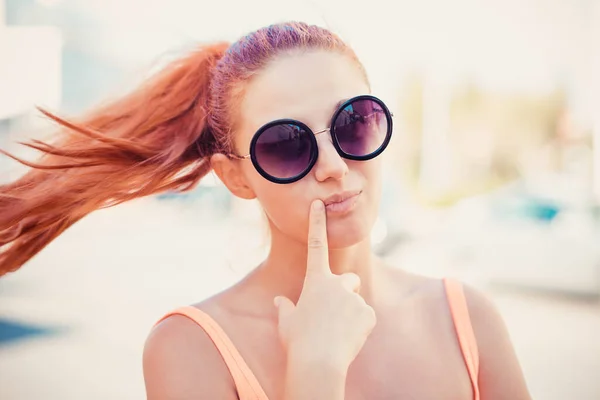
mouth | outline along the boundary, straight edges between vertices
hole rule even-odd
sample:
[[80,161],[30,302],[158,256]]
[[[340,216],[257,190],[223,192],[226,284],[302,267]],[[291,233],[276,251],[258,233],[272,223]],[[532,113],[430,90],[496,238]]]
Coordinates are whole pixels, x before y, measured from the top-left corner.
[[328,214],[344,214],[349,212],[353,210],[362,191],[360,190],[356,190],[354,191],[346,191],[341,193],[335,194],[329,197],[324,200],[325,207]]

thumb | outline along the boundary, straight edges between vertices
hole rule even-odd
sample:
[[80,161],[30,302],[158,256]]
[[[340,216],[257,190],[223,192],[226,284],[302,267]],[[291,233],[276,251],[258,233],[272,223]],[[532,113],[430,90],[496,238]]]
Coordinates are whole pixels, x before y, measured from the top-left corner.
[[278,311],[278,319],[280,322],[284,319],[291,314],[291,313],[295,308],[295,306],[291,300],[286,297],[282,296],[278,296],[274,298],[274,303]]

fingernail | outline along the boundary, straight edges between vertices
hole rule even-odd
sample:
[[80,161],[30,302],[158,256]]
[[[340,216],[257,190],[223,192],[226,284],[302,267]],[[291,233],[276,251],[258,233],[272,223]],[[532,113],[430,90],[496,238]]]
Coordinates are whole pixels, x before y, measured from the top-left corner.
[[278,297],[275,297],[273,301],[274,301],[274,305],[277,307],[279,307],[280,301],[281,303],[281,299],[278,295]]
[[320,200],[317,200],[312,203],[313,210],[318,211],[322,210],[324,205],[323,206],[323,202]]

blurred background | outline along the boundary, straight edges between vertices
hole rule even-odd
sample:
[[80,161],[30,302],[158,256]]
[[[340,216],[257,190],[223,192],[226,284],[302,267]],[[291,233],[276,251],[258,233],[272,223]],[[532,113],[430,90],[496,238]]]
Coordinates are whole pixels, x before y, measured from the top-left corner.
[[[385,186],[380,216],[372,235],[375,251],[398,267],[432,276],[454,276],[488,293],[503,313],[534,399],[600,400],[600,49],[600,0],[421,0],[242,1],[154,0],[0,0],[0,147],[31,160],[37,155],[16,142],[51,135],[53,130],[35,109],[36,104],[65,116],[77,115],[131,88],[151,72],[199,42],[236,38],[252,30],[277,21],[295,19],[330,27],[352,45],[368,68],[375,94],[383,98],[395,114],[395,135],[385,157]],[[267,250],[266,230],[257,204],[233,198],[211,174],[193,192],[183,195],[167,193],[98,212],[75,225],[18,272],[0,279],[0,399],[122,399],[145,398],[141,365],[142,347],[152,324],[171,308],[198,301],[232,284],[257,264]],[[0,184],[17,178],[25,169],[6,157],[0,155]]]

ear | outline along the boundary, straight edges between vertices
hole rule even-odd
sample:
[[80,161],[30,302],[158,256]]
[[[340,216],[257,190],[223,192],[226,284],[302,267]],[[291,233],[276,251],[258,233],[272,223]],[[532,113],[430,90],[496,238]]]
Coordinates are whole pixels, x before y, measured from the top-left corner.
[[257,197],[248,183],[240,167],[239,163],[245,161],[232,160],[223,154],[214,154],[210,160],[211,166],[219,178],[226,186],[232,194],[240,198],[247,199],[253,199]]

